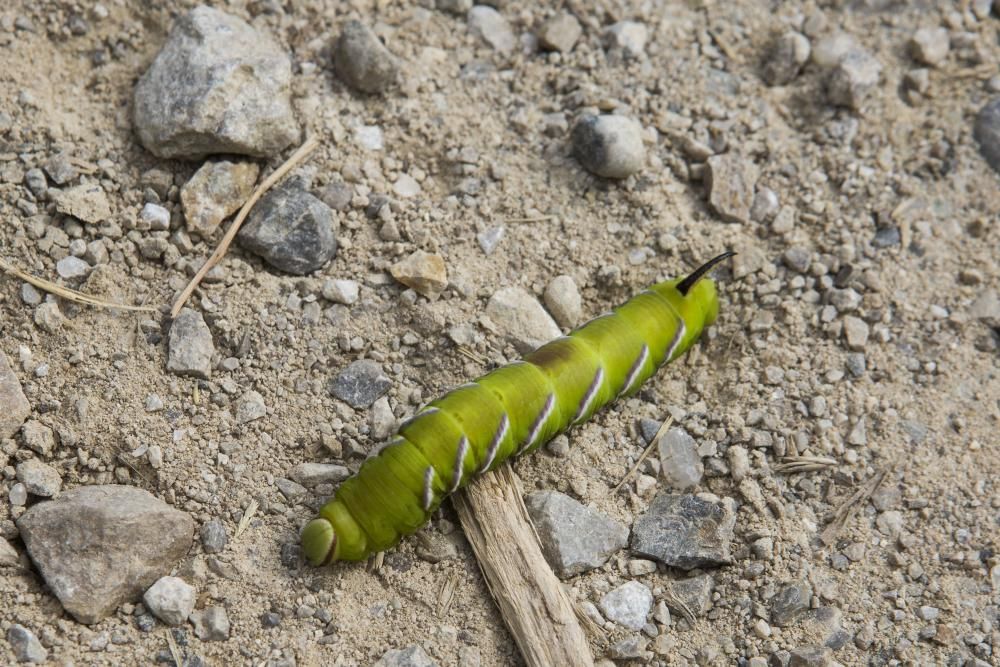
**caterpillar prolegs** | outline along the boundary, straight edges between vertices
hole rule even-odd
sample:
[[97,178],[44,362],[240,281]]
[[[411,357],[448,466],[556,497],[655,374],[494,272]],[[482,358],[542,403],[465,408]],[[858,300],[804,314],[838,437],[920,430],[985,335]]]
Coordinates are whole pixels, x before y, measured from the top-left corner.
[[429,403],[401,426],[393,440],[373,457],[363,463],[358,473],[342,483],[335,495],[305,527],[301,536],[304,555],[316,566],[339,560],[362,560],[373,553],[387,549],[422,526],[447,496],[461,488],[476,476],[500,465],[509,458],[530,452],[569,427],[584,422],[605,404],[634,392],[662,366],[685,353],[717,316],[719,305],[714,281],[702,278],[717,263],[735,254],[729,251],[707,262],[686,278],[657,283],[608,314],[595,318],[567,335],[543,345],[522,360],[506,365]]

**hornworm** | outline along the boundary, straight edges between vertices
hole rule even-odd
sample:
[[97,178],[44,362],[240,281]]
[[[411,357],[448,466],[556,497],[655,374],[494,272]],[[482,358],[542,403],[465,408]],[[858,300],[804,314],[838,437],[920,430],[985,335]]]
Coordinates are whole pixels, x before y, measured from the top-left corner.
[[659,282],[614,310],[539,348],[521,360],[499,368],[434,400],[401,425],[395,437],[376,455],[363,463],[358,473],[341,484],[335,495],[301,531],[303,553],[316,566],[339,560],[359,560],[395,545],[402,537],[419,530],[446,497],[463,487],[476,476],[499,466],[510,457],[528,453],[570,427],[582,423],[609,402],[631,394],[665,364],[684,354],[717,317],[719,305],[714,281],[703,278],[712,267],[735,253],[726,252],[710,260],[685,278]]

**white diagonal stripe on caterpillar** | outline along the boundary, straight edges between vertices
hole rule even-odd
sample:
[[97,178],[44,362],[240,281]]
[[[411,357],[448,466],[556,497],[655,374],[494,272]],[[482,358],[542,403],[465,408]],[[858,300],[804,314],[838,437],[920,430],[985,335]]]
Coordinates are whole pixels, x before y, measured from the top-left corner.
[[424,473],[424,482],[422,502],[424,511],[429,511],[433,500],[433,484],[435,473],[433,466],[428,466]]
[[631,391],[639,377],[649,358],[649,349],[647,344],[643,343],[640,353],[630,369],[625,382],[618,394],[619,397]]
[[509,431],[509,419],[506,413],[502,413],[500,422],[487,450],[486,458],[480,468],[477,474],[481,474],[487,471],[492,465],[501,444],[506,438]]
[[661,366],[665,364],[671,360],[677,348],[686,334],[686,326],[683,319],[680,319],[678,327],[668,349],[664,358],[661,362]]
[[582,398],[576,414],[571,422],[574,424],[580,423],[585,417],[592,405],[604,380],[604,371],[603,367],[599,365],[593,379],[586,392]]
[[542,429],[554,410],[555,402],[555,396],[551,392],[548,396],[545,404],[533,423],[528,436],[517,452],[518,455],[535,443]]
[[454,467],[451,486],[448,493],[454,493],[460,486],[463,477],[465,460],[468,454],[469,446],[469,440],[464,434],[460,440],[458,445]]

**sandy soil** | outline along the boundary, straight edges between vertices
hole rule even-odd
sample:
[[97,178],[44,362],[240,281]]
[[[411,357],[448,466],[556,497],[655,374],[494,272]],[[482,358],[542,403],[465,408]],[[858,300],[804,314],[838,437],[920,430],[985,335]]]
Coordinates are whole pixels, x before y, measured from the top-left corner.
[[[709,472],[700,488],[739,500],[734,565],[715,569],[711,612],[693,622],[658,626],[671,648],[633,660],[642,664],[734,664],[816,642],[807,626],[754,629],[773,592],[789,581],[809,581],[814,605],[838,607],[851,640],[832,657],[841,664],[999,664],[997,565],[1000,390],[997,332],[967,311],[998,279],[998,176],[979,155],[971,128],[996,72],[998,19],[957,11],[970,3],[762,2],[564,3],[582,20],[584,35],[572,53],[500,55],[468,33],[465,17],[401,2],[233,2],[225,7],[286,44],[295,63],[294,96],[299,122],[323,144],[302,170],[315,189],[357,173],[360,197],[339,218],[339,252],[328,266],[306,279],[279,274],[235,247],[223,263],[224,280],[201,286],[193,303],[206,314],[220,359],[239,354],[239,367],[204,383],[166,373],[166,338],[146,335],[137,316],[66,305],[67,322],[54,334],[38,328],[16,278],[0,277],[0,347],[15,365],[36,419],[72,429],[78,442],[51,455],[67,486],[117,481],[141,486],[203,522],[221,518],[232,540],[211,571],[198,543],[180,569],[198,586],[199,605],[222,604],[233,624],[229,641],[201,643],[187,627],[180,650],[209,664],[372,664],[388,649],[420,644],[440,665],[520,664],[450,506],[392,553],[378,572],[350,564],[321,570],[282,564],[281,553],[322,498],[290,505],[273,482],[300,461],[341,461],[355,469],[373,443],[368,410],[353,410],[326,391],[331,376],[358,357],[379,359],[394,382],[389,395],[396,416],[518,354],[481,323],[487,298],[502,286],[519,285],[539,294],[557,274],[570,274],[582,290],[585,318],[604,312],[650,284],[731,247],[742,254],[735,271],[720,270],[722,316],[702,345],[627,399],[572,433],[568,456],[540,453],[514,465],[528,488],[558,489],[630,525],[649,503],[632,485],[610,492],[645,447],[634,424],[672,414],[703,446]],[[142,172],[157,166],[183,184],[199,165],[158,160],[137,144],[130,119],[132,88],[163,42],[174,17],[194,3],[105,2],[107,17],[97,18],[90,3],[12,2],[0,9],[0,256],[51,279],[58,254],[33,231],[24,207],[23,173],[62,150],[95,169],[125,230],[143,204]],[[95,627],[68,618],[35,571],[0,570],[0,630],[20,622],[40,637],[54,664],[149,664],[167,649],[166,628],[140,632],[128,605]],[[811,64],[787,87],[767,87],[760,78],[769,43],[788,27],[807,31],[812,42],[834,31],[848,32],[883,65],[882,82],[859,111],[833,107],[823,97],[824,72]],[[631,115],[646,128],[648,163],[638,176],[612,183],[587,174],[570,155],[569,132],[550,113],[574,114],[593,105]],[[794,222],[783,232],[766,221],[726,224],[707,206],[702,164],[682,144],[685,137],[741,156],[759,169],[758,188],[772,188]],[[329,65],[329,41],[348,17],[372,24],[405,64],[401,86],[383,97],[358,97],[338,82]],[[84,288],[112,299],[168,305],[188,275],[141,256],[126,236],[105,271]],[[418,247],[444,256],[451,285],[438,300],[409,302],[386,268]],[[926,95],[906,95],[902,78],[915,67],[907,42],[924,25],[946,25],[958,46],[930,73]],[[624,580],[639,579],[662,594],[681,572],[631,576],[625,551],[603,567],[567,582],[575,599],[593,601]],[[862,297],[854,315],[871,325],[861,377],[849,373],[842,312],[829,304],[837,275]],[[301,298],[318,297],[327,277],[356,279],[362,286],[359,303],[311,326],[303,322]],[[400,172],[424,171],[421,196],[392,204],[398,241],[365,214],[366,193],[388,193]],[[830,548],[817,541],[831,513],[876,471],[888,471],[883,499],[864,503]],[[644,22],[650,33],[644,57],[611,59],[602,46],[602,27],[624,18]],[[556,8],[512,0],[500,8],[517,33],[531,34]],[[807,474],[774,472],[784,442],[836,464]],[[760,501],[728,475],[725,449],[746,445]],[[233,421],[234,401],[249,388],[263,395],[268,415],[241,427]],[[431,564],[416,554],[421,541],[444,536],[458,544],[458,557]],[[464,323],[476,329],[482,364],[461,354],[445,332]],[[370,154],[354,141],[354,126],[379,125],[386,148]],[[495,253],[484,255],[475,234],[502,223],[507,230]],[[141,445],[160,444],[165,462],[157,470],[129,454]],[[805,274],[790,269],[783,255],[794,246],[813,253]],[[591,645],[596,659],[629,632],[613,626]],[[898,227],[902,243],[883,248],[873,243],[878,225]],[[9,466],[0,480],[0,519],[17,513],[5,500],[14,481]],[[251,498],[262,506],[248,532],[231,537]],[[762,560],[750,545],[764,535],[773,538],[773,553]],[[474,197],[455,193],[470,175],[482,183]],[[270,610],[282,615],[279,628],[263,629],[259,617]],[[46,226],[77,232],[63,215],[47,215]],[[196,241],[190,258],[210,254],[216,238]],[[439,592],[454,579],[454,598],[442,608]],[[146,412],[149,394],[160,396],[166,410]],[[74,14],[87,19],[83,35],[69,30]],[[22,443],[3,443],[12,467]],[[13,661],[12,649],[0,642],[0,662]],[[79,466],[77,448],[99,464]],[[101,230],[86,226],[82,239],[99,238]]]

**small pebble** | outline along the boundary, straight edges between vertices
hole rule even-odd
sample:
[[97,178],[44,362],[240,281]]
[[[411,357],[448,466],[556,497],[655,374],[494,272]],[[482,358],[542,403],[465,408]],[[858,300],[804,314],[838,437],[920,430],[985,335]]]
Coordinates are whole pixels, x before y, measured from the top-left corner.
[[492,254],[503,238],[505,234],[505,226],[495,226],[477,234],[477,240],[484,253],[488,256]]
[[871,93],[877,88],[881,78],[882,65],[869,52],[859,49],[855,49],[847,53],[834,68],[827,82],[827,95],[832,104],[848,107],[855,110],[859,110]]
[[57,262],[56,266],[56,270],[59,276],[68,280],[77,279],[85,277],[89,274],[92,268],[85,260],[72,256],[67,256]]
[[54,468],[37,459],[32,458],[18,464],[16,470],[17,479],[24,485],[29,493],[36,496],[49,498],[58,496],[61,489],[62,482],[59,472]]
[[579,22],[573,14],[564,11],[558,13],[545,21],[541,27],[538,34],[539,45],[546,50],[567,53],[571,51],[582,34],[582,29]]
[[518,42],[517,38],[506,19],[495,8],[484,5],[475,5],[468,11],[467,20],[470,32],[484,41],[497,51],[503,53],[511,53],[517,46]]
[[352,305],[358,301],[360,287],[357,281],[345,279],[329,279],[324,282],[322,289],[322,294],[324,298],[335,303],[347,305]]
[[179,577],[165,576],[157,580],[143,595],[143,602],[148,610],[168,626],[177,626],[185,623],[193,611],[196,601],[196,590]]
[[152,203],[146,203],[142,209],[139,218],[145,229],[156,231],[162,231],[169,230],[170,224],[170,212],[162,206]]
[[439,295],[448,285],[447,271],[444,259],[439,255],[428,253],[422,250],[418,250],[390,267],[390,274],[399,282],[429,298],[433,298]]
[[763,74],[765,82],[772,86],[786,85],[796,78],[801,69],[809,59],[811,50],[809,40],[803,34],[793,31],[789,31],[780,36],[775,42],[764,65]]
[[7,629],[6,639],[18,662],[27,663],[44,663],[48,658],[48,651],[42,645],[33,632],[20,624],[14,623]]
[[599,604],[601,610],[607,618],[631,630],[639,631],[645,626],[647,617],[653,605],[653,596],[648,586],[636,581],[630,581],[612,590],[603,596]]
[[572,328],[578,323],[582,313],[582,299],[576,284],[572,277],[568,275],[559,275],[551,280],[545,290],[543,298],[546,306],[558,324],[565,328]]
[[637,121],[627,117],[616,115],[608,115],[596,116],[587,114],[581,117],[573,129],[572,140],[574,155],[584,168],[596,175],[607,178],[620,179],[625,178],[639,171],[644,166],[646,157],[642,137],[642,128]]
[[745,223],[750,220],[750,211],[754,198],[754,188],[758,173],[756,167],[749,161],[734,153],[728,153],[710,157],[706,164],[706,185],[709,191],[709,204],[722,219],[728,222]]
[[225,525],[217,519],[214,519],[205,523],[202,527],[200,532],[200,536],[203,547],[205,553],[210,554],[220,553],[224,550],[228,542],[228,537]]
[[947,29],[940,27],[935,28],[922,28],[917,30],[911,39],[910,46],[913,57],[922,64],[934,67],[940,64],[948,55],[950,48],[950,41]]
[[605,29],[603,35],[605,48],[611,51],[617,51],[628,57],[637,58],[643,55],[648,37],[648,30],[644,23],[633,21],[620,21],[609,26]]
[[334,67],[339,77],[352,88],[367,93],[381,93],[389,89],[397,80],[399,67],[396,58],[370,29],[358,20],[350,20],[345,24],[333,50]]

